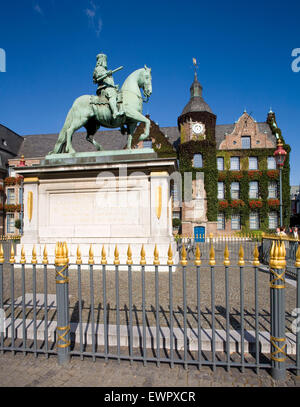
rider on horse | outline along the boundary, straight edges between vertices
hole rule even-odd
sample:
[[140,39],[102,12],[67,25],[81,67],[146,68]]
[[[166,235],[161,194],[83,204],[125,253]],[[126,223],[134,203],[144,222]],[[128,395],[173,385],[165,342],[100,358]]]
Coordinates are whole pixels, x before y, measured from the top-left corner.
[[108,102],[113,114],[113,119],[115,119],[119,116],[121,116],[125,113],[122,111],[118,111],[117,102],[117,98],[118,86],[115,86],[113,77],[112,76],[112,71],[107,71],[107,56],[104,54],[99,54],[97,57],[97,64],[94,71],[93,77],[94,83],[97,83],[99,85],[96,93],[98,96],[103,95],[108,99]]

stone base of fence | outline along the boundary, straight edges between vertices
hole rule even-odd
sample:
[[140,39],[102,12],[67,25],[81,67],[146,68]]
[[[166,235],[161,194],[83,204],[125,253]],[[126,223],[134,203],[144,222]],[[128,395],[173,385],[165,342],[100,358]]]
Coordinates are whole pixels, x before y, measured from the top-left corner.
[[[255,331],[245,330],[244,335],[244,353],[256,353],[256,344]],[[230,353],[237,353],[241,352],[241,332],[236,330],[230,330],[229,341],[229,345]],[[212,329],[201,329],[201,351],[212,351]],[[215,352],[226,352],[226,330],[215,330]],[[260,353],[266,354],[270,354],[270,334],[264,330],[259,333],[259,343]],[[173,342],[175,350],[184,351],[184,336],[182,328],[174,328]],[[191,352],[198,352],[198,336],[194,329],[187,328],[188,347]],[[156,327],[147,327],[146,334],[146,349],[156,349]],[[170,330],[166,327],[160,327],[160,349],[170,349]],[[291,355],[296,355],[296,335],[289,332],[286,335],[286,354]],[[82,328],[83,342],[87,345],[92,345],[92,324],[82,323]],[[143,342],[142,327],[133,326],[133,348],[140,348]],[[129,347],[129,327],[125,325],[120,325],[120,347]],[[95,324],[95,342],[99,346],[104,346],[104,324]],[[109,346],[117,346],[117,325],[108,325],[108,342]],[[73,343],[80,344],[80,328],[78,323],[71,323],[71,339]],[[45,341],[45,325],[43,320],[36,320],[37,334],[37,340],[41,341]],[[56,321],[48,322],[48,342],[56,342]],[[26,340],[34,340],[34,325],[33,320],[26,319]],[[23,339],[23,319],[15,319],[15,339]],[[6,337],[11,339],[11,333],[10,318],[6,319]]]

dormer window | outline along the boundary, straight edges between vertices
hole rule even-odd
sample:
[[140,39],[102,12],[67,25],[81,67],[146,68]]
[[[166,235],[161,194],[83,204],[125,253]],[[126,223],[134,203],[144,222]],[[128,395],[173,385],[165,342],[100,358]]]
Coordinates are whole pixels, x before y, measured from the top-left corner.
[[242,142],[242,149],[250,149],[251,147],[251,137],[249,136],[243,136],[242,138],[241,136]]

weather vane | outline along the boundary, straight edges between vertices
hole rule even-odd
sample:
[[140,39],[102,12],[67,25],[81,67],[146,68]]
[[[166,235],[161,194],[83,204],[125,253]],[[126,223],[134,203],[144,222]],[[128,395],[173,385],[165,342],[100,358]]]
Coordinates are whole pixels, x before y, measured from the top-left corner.
[[197,71],[199,68],[199,66],[198,66],[196,58],[193,58],[193,63],[195,71],[195,75],[197,76]]

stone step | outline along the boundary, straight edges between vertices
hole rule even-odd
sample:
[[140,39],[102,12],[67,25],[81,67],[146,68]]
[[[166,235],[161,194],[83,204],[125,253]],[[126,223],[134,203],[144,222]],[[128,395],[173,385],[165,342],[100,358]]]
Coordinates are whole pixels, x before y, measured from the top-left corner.
[[[241,352],[241,331],[230,330],[229,337],[230,353]],[[245,330],[244,335],[244,352],[247,353],[255,352],[256,344],[255,331],[249,330]],[[212,351],[212,329],[201,329],[201,347],[202,351]],[[226,351],[226,330],[215,330],[215,348],[216,352],[222,352]],[[173,333],[173,348],[179,351],[184,350],[184,333],[182,328],[174,328]],[[266,354],[270,354],[270,334],[264,330],[259,333],[259,344],[260,352]],[[159,331],[160,335],[159,345],[161,349],[170,349],[170,328],[161,326]],[[198,351],[198,340],[197,329],[193,329],[187,328],[188,348],[191,351]],[[156,327],[146,327],[146,345],[147,349],[156,349]],[[133,326],[132,331],[134,348],[142,347],[143,341],[143,326]],[[289,332],[286,335],[286,353],[292,355],[296,355],[296,335]],[[92,324],[82,323],[82,330],[83,344],[92,345]],[[129,347],[129,326],[120,325],[120,347]],[[94,328],[96,343],[102,347],[104,344],[104,324],[95,324]],[[108,325],[108,340],[109,346],[117,346],[117,325]],[[37,340],[45,340],[45,323],[41,320],[36,320]],[[71,323],[72,342],[80,343],[80,328],[79,323]],[[53,343],[56,339],[56,321],[52,321],[48,323],[48,341]],[[34,339],[34,321],[30,319],[25,319],[27,340]],[[23,319],[15,319],[15,339],[23,339]],[[11,339],[11,323],[10,318],[6,318],[6,329],[5,336]]]

